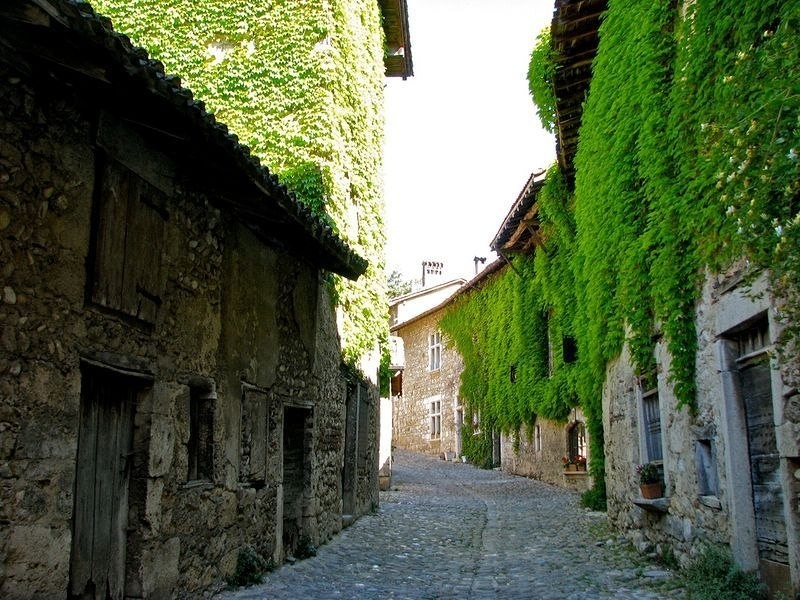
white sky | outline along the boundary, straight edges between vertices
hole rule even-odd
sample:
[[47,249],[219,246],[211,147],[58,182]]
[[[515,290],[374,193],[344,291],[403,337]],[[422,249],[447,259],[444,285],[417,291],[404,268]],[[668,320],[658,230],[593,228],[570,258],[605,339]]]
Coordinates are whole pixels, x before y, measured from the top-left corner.
[[542,129],[527,88],[526,77],[529,57],[537,35],[552,20],[553,0],[408,0],[411,44],[415,75],[407,80],[389,78],[386,90],[386,139],[384,170],[387,236],[387,272],[400,271],[406,279],[419,279],[423,259],[444,261],[446,279],[474,276],[474,256],[487,256],[487,265],[495,257],[488,246],[532,171],[548,167],[555,159],[555,138]]

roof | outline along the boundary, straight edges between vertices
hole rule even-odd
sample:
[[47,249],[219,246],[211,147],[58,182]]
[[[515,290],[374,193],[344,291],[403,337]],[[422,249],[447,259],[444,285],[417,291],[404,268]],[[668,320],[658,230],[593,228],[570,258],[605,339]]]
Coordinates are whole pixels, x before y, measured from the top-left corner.
[[538,195],[545,182],[546,171],[537,171],[531,175],[509,211],[490,245],[491,249],[499,253],[512,252],[527,252],[538,242],[539,219],[538,214]]
[[555,0],[555,7],[551,27],[551,37],[555,60],[554,84],[556,99],[556,118],[557,156],[560,166],[570,182],[574,182],[574,158],[577,150],[578,136],[582,115],[583,103],[588,92],[592,74],[592,62],[596,54],[599,40],[598,32],[602,15],[607,7],[607,0]]
[[465,279],[461,278],[450,280],[433,286],[422,288],[394,298],[389,301],[389,306],[391,307],[406,301],[435,292],[447,287],[452,286],[455,284],[463,285],[466,281]]
[[407,3],[407,0],[378,0],[383,17],[383,24],[386,46],[385,64],[387,77],[401,77],[405,79],[413,75],[413,64],[411,50]]
[[474,277],[465,283],[449,297],[438,305],[403,322],[390,327],[390,332],[396,332],[405,327],[437,312],[445,308],[459,298],[471,291],[481,289],[486,283],[491,275],[500,271],[507,263],[506,259],[499,258],[494,261]]
[[218,122],[180,81],[177,77],[166,75],[162,64],[150,58],[145,50],[134,46],[127,37],[114,31],[108,18],[96,14],[90,5],[74,0],[4,0],[0,5],[0,60],[33,76],[42,86],[63,91],[67,86],[87,108],[113,110],[145,136],[170,149],[182,168],[221,204],[228,207],[266,243],[307,259],[315,265],[355,280],[367,269],[367,262],[346,245],[330,227],[299,201],[223,124]]

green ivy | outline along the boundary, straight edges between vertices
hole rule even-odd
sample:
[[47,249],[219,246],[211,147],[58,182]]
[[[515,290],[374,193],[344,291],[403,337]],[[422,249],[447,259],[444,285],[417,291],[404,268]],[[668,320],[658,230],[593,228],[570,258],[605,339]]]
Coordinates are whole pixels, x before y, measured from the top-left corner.
[[544,129],[551,133],[555,133],[556,113],[556,100],[554,84],[555,66],[551,41],[550,29],[546,28],[538,36],[529,61],[528,78],[529,90],[536,107],[537,114]]
[[[538,415],[551,419],[564,420],[577,399],[574,365],[564,364],[561,350],[563,337],[571,334],[571,302],[565,301],[558,291],[570,289],[569,274],[565,280],[563,268],[569,256],[556,251],[554,242],[552,255],[523,256],[513,259],[513,266],[491,276],[480,290],[468,293],[456,301],[441,321],[441,325],[464,359],[465,367],[462,373],[460,395],[467,403],[480,411],[481,427],[488,423],[506,433],[516,431],[524,425],[533,423]],[[569,236],[570,222],[562,232],[555,220],[547,222],[556,233]],[[542,218],[550,219],[543,207]],[[550,374],[551,355],[554,369]],[[512,366],[516,377],[510,377]],[[548,188],[556,186],[548,182]]]
[[[705,273],[720,272],[744,256],[757,270],[769,272],[773,288],[786,300],[781,310],[794,325],[786,329],[792,341],[800,334],[800,57],[800,0],[743,3],[732,0],[697,0],[684,7],[673,0],[610,0],[600,30],[600,42],[581,126],[573,193],[557,167],[551,168],[539,197],[542,243],[533,257],[515,257],[512,268],[493,276],[483,287],[462,297],[441,322],[466,362],[460,392],[469,410],[480,410],[482,426],[509,432],[540,417],[561,419],[571,405],[580,404],[587,416],[597,497],[603,497],[602,392],[608,365],[628,342],[636,372],[646,376],[654,366],[654,341],[661,334],[672,357],[669,376],[680,406],[694,411],[697,334],[694,318]],[[543,35],[537,39],[529,72],[530,88],[546,128],[555,120],[552,90],[553,57]],[[577,339],[578,361],[570,366],[556,360],[551,374],[547,369],[547,342],[569,334]],[[517,365],[517,383],[509,382],[509,366]]]
[[379,4],[373,0],[343,0],[331,3],[314,0],[267,0],[261,3],[244,0],[175,0],[166,4],[160,0],[94,0],[98,11],[111,17],[117,30],[126,34],[164,64],[168,71],[181,75],[184,84],[262,160],[315,214],[328,221],[350,246],[369,261],[368,271],[355,283],[335,278],[336,294],[344,310],[343,345],[346,360],[353,363],[375,347],[377,338],[386,339],[385,297],[383,204],[380,173],[383,136],[384,45]]

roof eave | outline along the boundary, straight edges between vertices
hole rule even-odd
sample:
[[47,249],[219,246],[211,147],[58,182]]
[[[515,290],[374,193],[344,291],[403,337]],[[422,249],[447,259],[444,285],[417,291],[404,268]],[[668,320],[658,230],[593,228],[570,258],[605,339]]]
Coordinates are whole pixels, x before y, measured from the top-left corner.
[[384,38],[386,42],[385,71],[386,77],[399,77],[405,80],[413,75],[413,63],[411,49],[407,0],[378,0],[383,19]]

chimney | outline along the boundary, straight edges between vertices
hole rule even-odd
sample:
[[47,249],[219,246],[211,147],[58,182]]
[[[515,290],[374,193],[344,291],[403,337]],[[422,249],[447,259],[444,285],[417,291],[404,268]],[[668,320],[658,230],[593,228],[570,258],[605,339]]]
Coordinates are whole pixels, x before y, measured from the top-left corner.
[[426,260],[422,262],[422,288],[433,286],[443,282],[443,269],[444,265],[442,262]]

